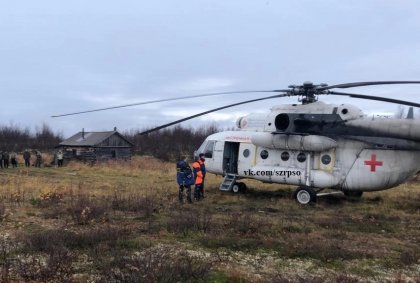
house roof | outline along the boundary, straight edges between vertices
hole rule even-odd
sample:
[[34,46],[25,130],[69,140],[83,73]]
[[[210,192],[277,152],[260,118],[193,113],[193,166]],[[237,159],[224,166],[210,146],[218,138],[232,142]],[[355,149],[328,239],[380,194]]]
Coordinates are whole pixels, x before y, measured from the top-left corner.
[[115,131],[108,131],[104,132],[78,132],[78,133],[63,141],[58,145],[61,146],[95,146],[99,144],[108,138],[115,134],[117,135],[131,145],[133,145],[133,143],[132,143],[122,136],[119,132]]

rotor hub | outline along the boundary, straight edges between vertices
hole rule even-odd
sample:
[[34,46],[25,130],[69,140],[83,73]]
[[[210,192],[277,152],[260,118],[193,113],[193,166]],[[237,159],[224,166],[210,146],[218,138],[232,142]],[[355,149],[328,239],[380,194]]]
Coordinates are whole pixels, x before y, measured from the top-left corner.
[[306,81],[301,85],[289,85],[290,90],[289,91],[290,95],[295,95],[299,96],[298,100],[304,104],[309,104],[318,101],[318,95],[321,94],[326,94],[326,91],[322,89],[328,85],[323,83],[315,86],[311,81]]

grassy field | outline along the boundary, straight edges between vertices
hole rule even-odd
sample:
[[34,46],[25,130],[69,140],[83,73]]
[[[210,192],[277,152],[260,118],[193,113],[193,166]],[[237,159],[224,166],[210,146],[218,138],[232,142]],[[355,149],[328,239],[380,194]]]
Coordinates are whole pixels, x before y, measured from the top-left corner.
[[291,199],[292,187],[264,184],[250,180],[245,181],[249,188],[246,194],[238,195],[218,192],[218,188],[221,178],[209,174],[206,185],[206,197],[203,201],[187,204],[178,204],[174,164],[164,163],[151,158],[137,157],[130,162],[101,164],[93,167],[75,163],[63,168],[18,168],[0,169],[0,282],[420,282],[420,184],[409,183],[387,191],[365,194],[360,202],[350,201],[339,195],[320,198],[314,206],[301,206]]

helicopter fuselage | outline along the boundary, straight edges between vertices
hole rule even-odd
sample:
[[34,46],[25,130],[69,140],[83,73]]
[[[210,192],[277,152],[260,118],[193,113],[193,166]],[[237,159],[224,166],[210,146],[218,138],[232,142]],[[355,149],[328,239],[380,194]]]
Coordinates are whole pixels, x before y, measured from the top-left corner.
[[239,178],[249,178],[271,183],[277,183],[316,188],[330,188],[345,191],[377,191],[394,187],[406,181],[420,170],[420,123],[410,119],[376,119],[366,118],[360,109],[349,105],[331,105],[318,102],[305,105],[284,105],[272,108],[270,114],[253,114],[240,118],[237,123],[241,130],[221,132],[208,136],[198,151],[206,154],[206,167],[209,172],[222,175],[234,174]]

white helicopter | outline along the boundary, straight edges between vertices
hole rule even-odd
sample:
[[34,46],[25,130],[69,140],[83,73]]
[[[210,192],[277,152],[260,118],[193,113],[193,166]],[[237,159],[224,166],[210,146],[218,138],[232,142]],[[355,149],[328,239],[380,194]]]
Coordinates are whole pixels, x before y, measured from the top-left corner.
[[[281,94],[236,103],[210,110],[157,127],[140,134],[146,134],[200,116],[223,109],[247,103],[269,99],[298,95],[300,104],[273,106],[269,114],[250,114],[237,120],[238,131],[224,131],[208,136],[196,152],[205,154],[207,172],[225,176],[219,190],[237,193],[245,190],[246,186],[238,179],[255,179],[263,182],[296,185],[294,196],[299,203],[304,204],[315,202],[318,196],[341,192],[350,197],[360,198],[363,192],[385,190],[396,186],[408,180],[420,170],[420,122],[413,119],[413,107],[420,107],[420,104],[396,99],[333,91],[332,89],[377,85],[400,84],[419,84],[420,81],[379,81],[341,84],[329,86],[325,84],[315,85],[309,82],[283,90],[224,92],[157,100],[54,116],[56,117],[171,100],[236,93],[261,92],[275,92]],[[369,118],[357,107],[345,104],[337,105],[328,104],[318,101],[318,95],[337,95],[395,103],[411,107],[406,119],[382,118]],[[326,188],[334,190],[328,193],[320,193]]]

